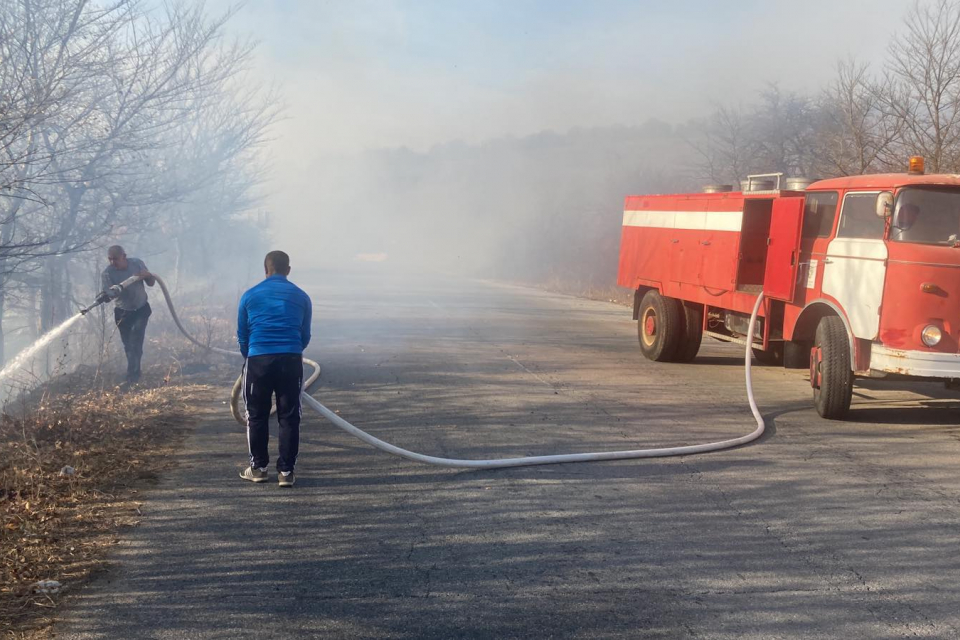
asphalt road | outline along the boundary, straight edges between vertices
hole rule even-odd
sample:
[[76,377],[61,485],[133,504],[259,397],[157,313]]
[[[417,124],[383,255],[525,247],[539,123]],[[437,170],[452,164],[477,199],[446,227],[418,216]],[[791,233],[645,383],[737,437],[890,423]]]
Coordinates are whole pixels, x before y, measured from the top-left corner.
[[[114,568],[71,600],[57,634],[64,638],[382,637],[387,638],[523,637],[810,638],[960,637],[960,400],[932,382],[897,388],[870,381],[857,387],[850,422],[827,422],[815,415],[805,373],[758,367],[754,386],[769,432],[755,445],[706,456],[468,472],[428,467],[378,453],[306,412],[296,488],[246,484],[235,476],[245,459],[246,438],[221,405],[203,413],[179,460],[142,509],[144,522],[126,535],[112,557]],[[398,445],[430,454],[480,458],[663,446],[716,440],[746,433],[754,428],[745,399],[740,348],[710,341],[692,365],[654,364],[641,359],[629,308],[497,284],[438,279],[405,281],[383,272],[361,275],[323,274],[304,284],[315,302],[315,341],[307,353],[325,368],[314,396],[363,429]]]

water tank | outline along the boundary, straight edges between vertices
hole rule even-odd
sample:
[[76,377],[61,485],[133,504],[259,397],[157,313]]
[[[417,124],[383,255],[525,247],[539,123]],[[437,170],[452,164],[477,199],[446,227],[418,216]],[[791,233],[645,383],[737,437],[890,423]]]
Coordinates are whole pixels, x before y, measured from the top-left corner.
[[776,183],[774,180],[753,178],[754,179],[740,180],[741,191],[745,192],[756,191],[770,191],[775,189]]
[[803,191],[812,184],[813,180],[807,178],[797,177],[785,179],[785,189],[792,191]]

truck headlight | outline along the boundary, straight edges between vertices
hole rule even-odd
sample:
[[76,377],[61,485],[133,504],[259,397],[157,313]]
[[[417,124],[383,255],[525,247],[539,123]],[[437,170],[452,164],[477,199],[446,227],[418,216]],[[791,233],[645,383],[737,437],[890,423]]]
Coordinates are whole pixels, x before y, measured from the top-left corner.
[[942,332],[940,328],[934,325],[928,325],[923,330],[921,334],[922,343],[929,347],[935,347],[941,340],[942,336]]

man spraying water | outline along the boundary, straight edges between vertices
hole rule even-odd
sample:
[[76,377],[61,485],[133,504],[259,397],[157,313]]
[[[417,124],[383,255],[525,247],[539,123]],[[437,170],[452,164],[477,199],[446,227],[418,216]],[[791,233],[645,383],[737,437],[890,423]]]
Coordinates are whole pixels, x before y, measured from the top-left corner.
[[[127,360],[126,380],[123,387],[128,388],[138,383],[141,375],[141,362],[146,329],[151,310],[144,285],[154,286],[155,278],[147,269],[143,261],[137,258],[127,257],[123,247],[115,245],[108,248],[108,266],[102,273],[101,282],[103,290],[96,301],[101,302],[111,299],[115,300],[114,318],[121,336]],[[133,276],[139,276],[140,280],[126,287],[119,285]]]

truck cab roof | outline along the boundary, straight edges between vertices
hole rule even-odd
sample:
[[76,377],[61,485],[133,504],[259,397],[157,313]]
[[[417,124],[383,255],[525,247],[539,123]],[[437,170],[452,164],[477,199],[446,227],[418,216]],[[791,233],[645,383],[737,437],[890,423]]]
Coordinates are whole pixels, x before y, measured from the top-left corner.
[[822,180],[812,184],[806,189],[811,190],[879,189],[895,189],[908,186],[951,186],[960,187],[960,174],[928,174],[887,173],[849,176]]

